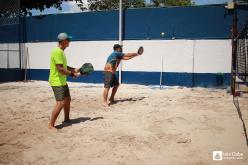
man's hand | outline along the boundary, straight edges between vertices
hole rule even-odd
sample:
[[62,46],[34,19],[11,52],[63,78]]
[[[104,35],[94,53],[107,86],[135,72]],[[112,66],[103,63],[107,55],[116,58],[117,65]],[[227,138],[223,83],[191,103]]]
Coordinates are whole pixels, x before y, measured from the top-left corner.
[[81,75],[80,72],[75,73],[77,72],[71,72],[70,76],[74,78],[76,78],[80,76]]
[[80,72],[80,68],[75,68],[74,71],[75,73],[79,73]]

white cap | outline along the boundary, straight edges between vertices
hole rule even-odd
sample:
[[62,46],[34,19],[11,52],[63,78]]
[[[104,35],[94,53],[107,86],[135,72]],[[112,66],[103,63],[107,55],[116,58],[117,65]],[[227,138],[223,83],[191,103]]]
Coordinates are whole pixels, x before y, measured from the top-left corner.
[[73,39],[72,38],[72,36],[68,36],[67,33],[59,33],[58,38],[57,36],[58,41],[69,40]]

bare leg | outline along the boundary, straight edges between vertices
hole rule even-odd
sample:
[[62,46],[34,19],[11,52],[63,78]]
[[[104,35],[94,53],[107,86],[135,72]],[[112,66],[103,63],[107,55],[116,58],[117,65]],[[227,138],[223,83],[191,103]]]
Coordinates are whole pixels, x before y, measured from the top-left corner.
[[109,88],[104,88],[103,97],[103,105],[106,107],[110,106],[109,105],[108,101],[107,100],[108,98]]
[[53,126],[55,125],[55,122],[60,112],[64,106],[64,104],[65,106],[64,101],[57,101],[56,105],[52,113],[51,118],[49,124],[49,129],[57,129]]
[[113,87],[110,99],[110,102],[113,103],[114,102],[114,98],[119,86],[120,85],[117,85]]
[[65,98],[64,113],[64,122],[66,122],[70,121],[70,107],[71,97],[67,97]]

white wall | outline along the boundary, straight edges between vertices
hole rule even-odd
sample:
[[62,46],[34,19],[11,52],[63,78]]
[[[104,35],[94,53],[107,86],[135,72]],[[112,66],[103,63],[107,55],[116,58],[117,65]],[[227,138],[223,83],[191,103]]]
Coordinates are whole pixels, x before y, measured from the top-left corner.
[[219,72],[230,73],[231,71],[231,61],[232,51],[231,40],[197,40],[195,44],[195,63],[194,68],[195,66],[195,71],[199,73],[212,73]]
[[19,57],[20,59],[19,50],[19,43],[12,43],[8,44],[4,43],[2,44],[0,44],[0,68],[19,68],[20,66]]
[[169,72],[192,72],[192,66],[193,62],[192,57],[193,52],[192,45],[193,42],[189,40],[162,40],[164,41],[159,40],[155,41],[154,40],[152,41],[126,41],[124,42],[125,50],[128,52],[136,52],[138,47],[142,45],[143,47],[144,45],[144,54],[132,60],[123,62],[123,70],[132,71],[160,71],[161,69],[161,56],[163,56],[164,62],[164,66],[163,70]]
[[[102,42],[98,41],[89,41],[85,42],[71,42],[69,47],[65,50],[65,53],[67,57],[67,62],[69,66],[78,67],[87,62],[91,62],[96,70],[103,70],[104,65],[107,57],[112,51],[113,44],[116,42],[112,41],[106,41]],[[45,42],[41,43],[26,43],[26,47],[28,47],[29,53],[29,55],[30,65],[32,69],[49,69],[50,65],[50,53],[53,48],[57,46],[57,42]]]
[[[143,45],[145,50],[143,55],[131,60],[123,62],[123,70],[128,71],[145,71],[149,72],[161,70],[161,56],[163,56],[164,62],[164,66],[163,70],[166,72],[180,72],[211,73],[221,72],[226,73],[230,73],[231,67],[231,40],[156,40],[140,40],[138,41],[124,41],[123,44],[124,45],[123,52],[136,52],[139,46]],[[117,41],[80,41],[76,42],[71,42],[69,47],[65,50],[69,67],[70,66],[78,67],[87,62],[91,62],[94,66],[95,70],[103,70],[104,65],[108,56],[112,51],[113,44],[117,43]],[[30,65],[32,69],[49,69],[50,51],[58,44],[55,42],[45,42],[41,43],[25,43],[29,50],[29,55]]]

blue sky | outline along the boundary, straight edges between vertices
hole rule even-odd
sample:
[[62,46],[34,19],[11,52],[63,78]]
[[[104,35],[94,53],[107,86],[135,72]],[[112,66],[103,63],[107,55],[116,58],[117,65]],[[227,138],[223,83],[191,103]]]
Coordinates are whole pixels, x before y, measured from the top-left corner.
[[[62,5],[62,10],[59,10],[55,8],[52,8],[46,9],[42,12],[41,12],[38,10],[32,10],[32,14],[34,15],[47,14],[62,13],[66,13],[81,12],[80,8],[77,6],[75,2],[63,2]],[[215,4],[219,4],[226,3],[231,1],[233,0],[191,0],[197,5],[202,5]],[[150,2],[150,0],[146,0],[146,2]],[[88,0],[84,0],[86,1]]]
[[75,2],[63,2],[61,6],[62,8],[62,10],[59,10],[53,7],[51,8],[45,9],[45,10],[41,12],[38,10],[32,10],[32,14],[34,15],[47,14],[62,13],[66,13],[81,12],[80,8],[79,8]]

